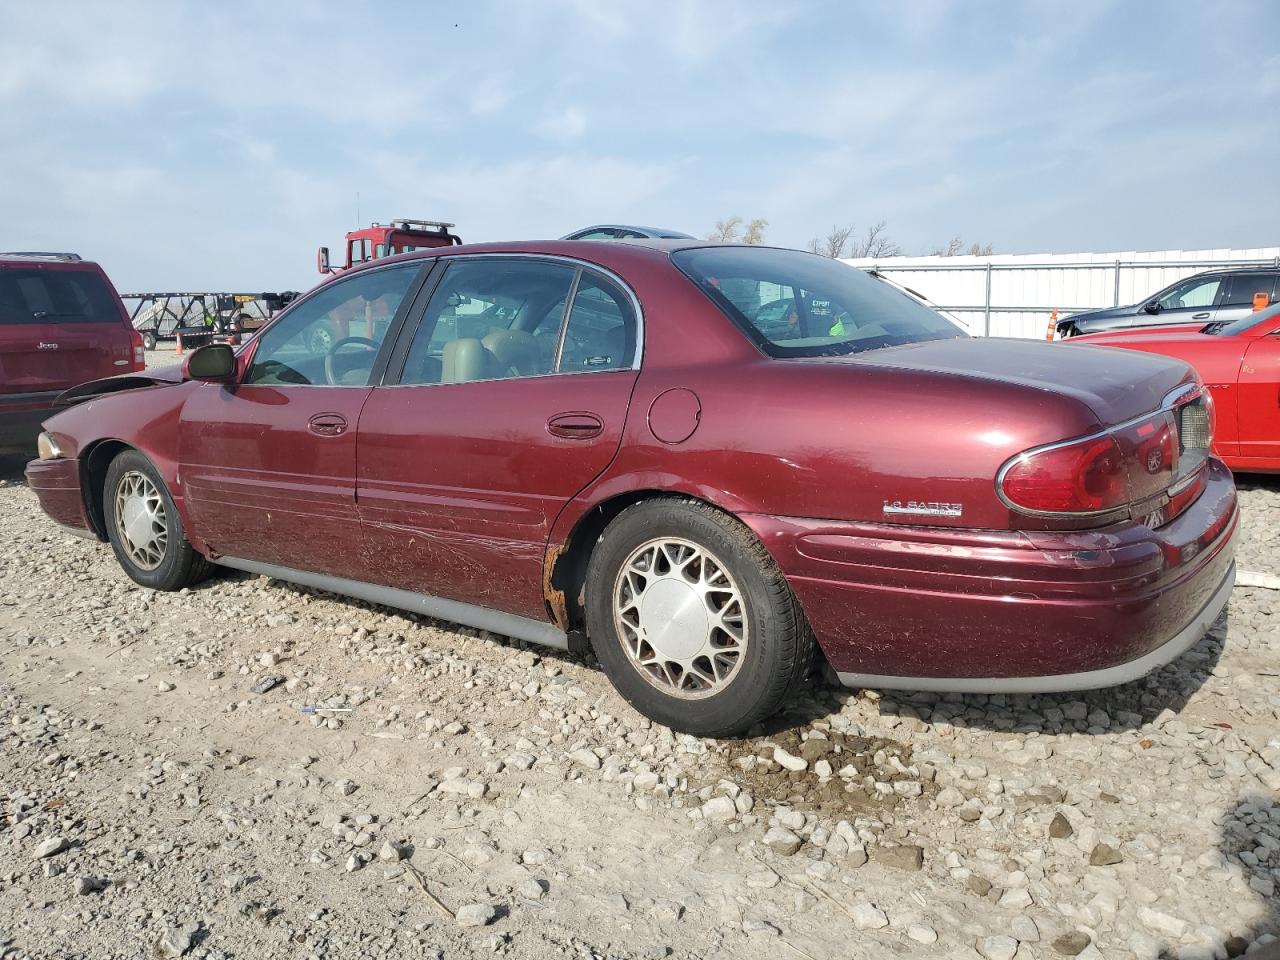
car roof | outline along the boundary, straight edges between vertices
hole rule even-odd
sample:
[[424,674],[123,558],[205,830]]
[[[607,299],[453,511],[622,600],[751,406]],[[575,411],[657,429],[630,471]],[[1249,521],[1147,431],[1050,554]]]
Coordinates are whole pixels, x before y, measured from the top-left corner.
[[560,239],[567,239],[577,234],[595,230],[628,230],[647,234],[651,238],[684,239],[697,239],[688,234],[666,228],[660,228],[628,224],[609,223],[592,225],[575,230]]
[[66,252],[6,251],[0,251],[0,264],[15,265],[28,265],[32,263],[55,263],[68,266],[86,266],[97,270],[98,266],[94,261],[86,261],[78,254]]

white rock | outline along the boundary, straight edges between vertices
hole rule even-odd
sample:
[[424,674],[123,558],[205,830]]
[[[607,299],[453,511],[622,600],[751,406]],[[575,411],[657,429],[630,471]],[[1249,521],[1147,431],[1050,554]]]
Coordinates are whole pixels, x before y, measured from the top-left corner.
[[798,850],[802,843],[801,838],[789,829],[780,826],[771,828],[766,832],[763,842],[780,854],[786,856],[791,856]]
[[976,944],[979,953],[988,960],[1013,960],[1016,953],[1018,944],[1016,940],[1009,936],[998,935],[985,937]]
[[800,772],[805,771],[808,767],[808,762],[801,758],[793,755],[789,753],[781,747],[775,747],[773,755],[773,760],[786,769],[795,772]]
[[483,903],[463,905],[455,912],[455,921],[459,926],[468,927],[480,927],[485,926],[493,921],[497,915],[496,909],[490,904]]
[[923,924],[911,924],[907,930],[907,936],[914,941],[923,944],[931,944],[937,941],[938,935],[936,931],[930,926]]
[[599,770],[602,764],[600,758],[590,749],[583,748],[569,753],[569,758],[575,763],[588,769],[593,770]]
[[856,927],[861,930],[878,929],[887,926],[889,922],[887,915],[881,910],[869,902],[863,902],[853,906],[850,912]]
[[733,800],[726,796],[715,796],[701,806],[702,815],[705,819],[715,822],[727,822],[736,818],[738,811]]

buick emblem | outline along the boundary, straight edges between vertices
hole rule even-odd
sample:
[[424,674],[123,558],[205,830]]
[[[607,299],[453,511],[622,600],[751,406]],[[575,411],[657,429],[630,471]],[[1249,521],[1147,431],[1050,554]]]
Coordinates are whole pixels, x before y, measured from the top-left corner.
[[1159,472],[1164,463],[1163,450],[1157,447],[1148,452],[1146,460],[1146,468],[1150,474],[1155,474]]

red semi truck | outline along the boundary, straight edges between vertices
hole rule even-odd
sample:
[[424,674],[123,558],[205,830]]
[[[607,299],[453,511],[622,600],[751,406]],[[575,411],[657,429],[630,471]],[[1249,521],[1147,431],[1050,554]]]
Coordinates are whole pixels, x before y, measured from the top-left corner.
[[335,273],[374,259],[417,250],[461,244],[463,240],[451,231],[455,225],[450,223],[401,218],[392,220],[389,224],[373,223],[370,227],[347,232],[345,262],[342,266],[331,265],[329,249],[321,246],[317,253],[317,267],[321,274]]

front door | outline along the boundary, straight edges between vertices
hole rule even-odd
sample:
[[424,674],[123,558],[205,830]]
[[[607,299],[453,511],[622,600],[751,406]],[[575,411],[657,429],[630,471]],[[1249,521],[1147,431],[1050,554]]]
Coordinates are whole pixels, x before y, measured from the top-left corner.
[[1240,452],[1241,458],[1263,458],[1280,463],[1280,316],[1274,316],[1248,344],[1240,370],[1239,383],[1238,413]]
[[550,527],[563,506],[604,470],[616,453],[636,375],[638,319],[634,298],[614,282],[574,263],[549,258],[452,257],[415,331],[408,323],[392,358],[387,384],[374,389],[362,412],[359,429],[357,495],[371,566],[381,584],[485,606],[528,617],[547,617],[540,580]]
[[328,283],[287,311],[256,339],[250,364],[240,383],[227,386],[208,384],[196,388],[182,410],[179,447],[181,487],[196,533],[214,551],[225,556],[346,577],[361,577],[359,525],[355,507],[356,426],[370,390],[369,381],[390,327],[424,269],[419,262],[366,271]]
[[1207,323],[1213,321],[1224,292],[1224,278],[1220,275],[1208,275],[1189,278],[1166,292],[1155,302],[1159,304],[1159,311],[1151,316],[1140,315],[1139,326],[1156,324],[1161,325],[1193,323]]

